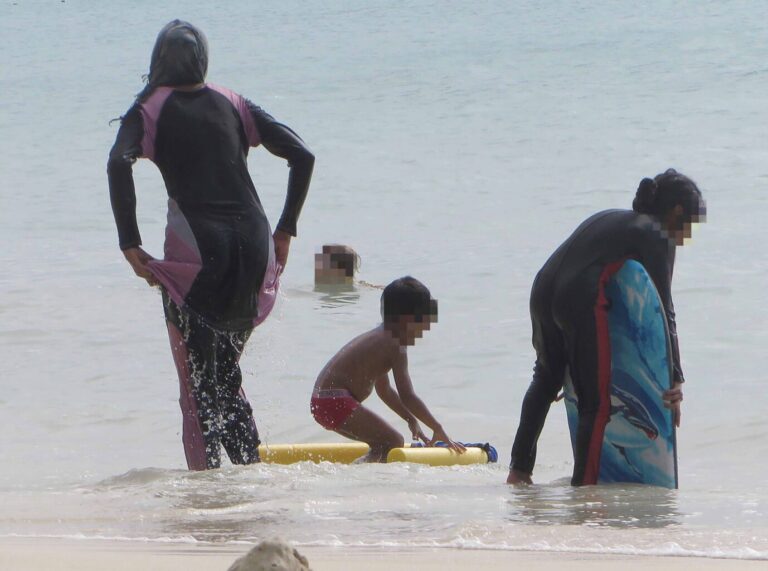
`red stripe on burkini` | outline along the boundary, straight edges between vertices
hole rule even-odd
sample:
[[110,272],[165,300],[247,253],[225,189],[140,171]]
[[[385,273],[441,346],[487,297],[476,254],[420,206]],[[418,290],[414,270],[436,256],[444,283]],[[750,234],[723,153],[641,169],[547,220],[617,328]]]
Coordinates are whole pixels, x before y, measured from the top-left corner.
[[612,276],[620,270],[627,258],[605,265],[598,282],[598,293],[594,310],[597,344],[599,404],[592,431],[582,484],[587,485],[597,484],[600,470],[600,461],[605,429],[610,417],[611,363],[611,351],[610,334],[608,320],[608,300],[605,294],[605,286]]

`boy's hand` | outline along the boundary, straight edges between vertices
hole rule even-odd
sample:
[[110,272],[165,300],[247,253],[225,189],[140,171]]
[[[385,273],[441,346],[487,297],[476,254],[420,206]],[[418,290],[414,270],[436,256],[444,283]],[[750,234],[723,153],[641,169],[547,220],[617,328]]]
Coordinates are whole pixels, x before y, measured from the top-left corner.
[[676,381],[673,385],[672,389],[665,391],[662,396],[665,407],[672,410],[673,417],[673,421],[676,427],[680,427],[681,415],[681,404],[683,397],[682,384]]
[[125,258],[131,266],[136,275],[143,279],[145,279],[150,286],[154,286],[159,285],[159,283],[153,274],[149,270],[147,267],[148,262],[155,259],[140,247],[134,247],[123,250],[123,253]]
[[462,453],[466,451],[466,447],[459,442],[452,441],[450,438],[440,426],[439,428],[435,430],[433,434],[433,438],[429,442],[429,446],[434,446],[436,442],[441,441],[445,443],[449,449],[459,453]]
[[429,444],[429,440],[423,432],[420,425],[418,421],[415,417],[410,417],[412,418],[408,420],[408,424],[413,440],[420,440],[425,444]]

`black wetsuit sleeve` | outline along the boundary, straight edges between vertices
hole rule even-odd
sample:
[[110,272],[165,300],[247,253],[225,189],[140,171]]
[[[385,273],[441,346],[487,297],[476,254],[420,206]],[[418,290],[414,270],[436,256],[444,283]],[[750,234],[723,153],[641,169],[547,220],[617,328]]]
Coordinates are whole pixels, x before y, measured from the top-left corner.
[[115,143],[110,152],[107,168],[111,204],[117,227],[120,247],[122,251],[142,244],[136,218],[136,202],[135,187],[132,172],[132,165],[142,154],[141,143],[143,135],[143,123],[138,106],[134,105],[121,119],[121,124]]
[[290,168],[286,200],[277,228],[291,235],[296,236],[298,219],[307,194],[313,170],[315,157],[311,151],[297,134],[286,126],[278,122],[262,109],[251,102],[247,101],[248,108],[254,119],[261,142],[269,152],[287,160]]
[[[665,310],[671,346],[673,373],[673,380],[680,383],[685,382],[681,366],[676,326],[675,313],[671,292],[671,286],[675,257],[675,244],[669,240],[654,235],[653,239],[643,241],[644,245],[641,252],[641,262],[655,284]],[[657,229],[651,232],[658,233]]]

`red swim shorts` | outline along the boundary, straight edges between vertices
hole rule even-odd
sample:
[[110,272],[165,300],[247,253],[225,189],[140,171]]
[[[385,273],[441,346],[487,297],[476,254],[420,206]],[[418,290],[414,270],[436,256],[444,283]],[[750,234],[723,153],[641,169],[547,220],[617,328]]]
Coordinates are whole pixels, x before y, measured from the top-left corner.
[[361,404],[345,389],[316,390],[312,395],[310,407],[313,416],[320,425],[329,430],[333,430],[344,423],[348,418]]

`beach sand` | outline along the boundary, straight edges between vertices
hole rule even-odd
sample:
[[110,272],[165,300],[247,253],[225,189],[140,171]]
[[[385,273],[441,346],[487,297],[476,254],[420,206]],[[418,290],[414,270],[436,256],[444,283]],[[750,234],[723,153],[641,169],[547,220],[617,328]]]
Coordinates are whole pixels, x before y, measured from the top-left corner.
[[[663,557],[475,550],[427,549],[410,550],[396,549],[391,550],[360,548],[300,548],[299,552],[308,558],[311,569],[315,571],[338,571],[364,569],[368,571],[401,570],[440,571],[486,569],[524,569],[528,571],[560,571],[565,566],[570,571],[619,569],[623,571],[718,569],[754,571],[768,567],[767,561],[754,561],[684,557]],[[138,571],[226,571],[235,560],[249,550],[250,546],[230,546],[167,544],[109,541],[5,538],[0,540],[0,568],[4,571]]]

